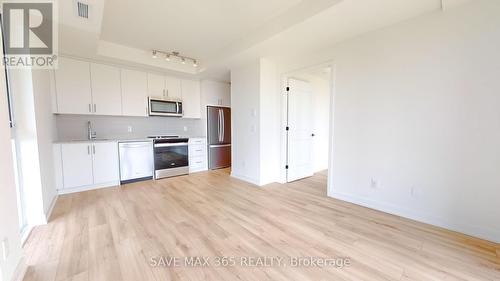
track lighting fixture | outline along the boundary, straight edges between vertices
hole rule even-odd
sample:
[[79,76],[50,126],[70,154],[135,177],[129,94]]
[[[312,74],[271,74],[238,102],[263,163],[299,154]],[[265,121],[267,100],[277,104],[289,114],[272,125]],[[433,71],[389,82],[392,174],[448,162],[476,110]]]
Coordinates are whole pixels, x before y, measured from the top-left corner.
[[167,52],[156,50],[152,50],[152,56],[155,60],[158,56],[159,55],[164,55],[166,61],[171,61],[172,58],[175,58],[183,64],[186,64],[186,61],[192,61],[193,68],[194,67],[198,67],[198,62],[196,59],[189,57],[181,55],[180,54],[180,53],[175,51],[171,52]]

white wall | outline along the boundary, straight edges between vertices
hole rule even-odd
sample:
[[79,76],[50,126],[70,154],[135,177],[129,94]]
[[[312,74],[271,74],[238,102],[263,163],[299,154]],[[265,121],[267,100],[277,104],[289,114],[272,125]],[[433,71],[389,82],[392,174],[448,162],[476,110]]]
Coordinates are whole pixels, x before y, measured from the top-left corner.
[[43,208],[46,219],[48,220],[49,213],[55,202],[57,194],[54,172],[53,159],[53,141],[57,139],[57,133],[55,117],[52,113],[51,79],[53,78],[48,70],[32,70],[34,105],[35,109],[37,141],[38,147],[40,165],[40,171],[42,188]]
[[[498,202],[500,195],[500,144],[500,86],[498,82],[500,75],[500,1],[477,0],[453,9],[428,15],[359,37],[322,52],[315,52],[311,55],[283,60],[280,69],[284,72],[303,66],[334,59],[336,68],[336,81],[334,115],[334,135],[333,168],[330,172],[331,188],[328,195],[359,204],[495,241],[500,243],[500,208]],[[373,189],[370,183],[373,178],[379,186]]]
[[231,96],[232,118],[232,176],[260,185],[260,61],[257,60],[250,63],[231,70]]
[[280,152],[280,110],[275,110],[281,100],[275,94],[279,87],[277,69],[274,62],[266,58],[261,59],[249,62],[243,66],[231,69],[232,130],[232,176],[242,179],[260,186],[268,184],[279,180],[279,176]]
[[31,226],[45,223],[46,219],[44,209],[42,182],[42,177],[41,173],[36,120],[35,103],[33,93],[33,83],[31,70],[27,69],[15,69],[9,71],[9,80],[13,104],[14,124],[14,130],[16,142],[17,153],[16,153],[19,164],[19,183],[25,197],[25,211],[28,222]]
[[17,198],[13,165],[13,156],[11,150],[11,134],[9,126],[8,108],[5,81],[5,76],[0,74],[0,146],[4,148],[0,156],[0,241],[7,239],[8,241],[10,254],[4,262],[0,256],[0,280],[10,281],[16,268],[22,257],[21,238],[18,220]]
[[281,111],[274,109],[280,105],[280,98],[274,94],[279,90],[278,76],[276,64],[271,59],[262,58],[260,61],[260,164],[260,185],[268,184],[278,180],[277,176],[280,172],[279,166],[280,164],[280,145],[279,147],[280,131]]

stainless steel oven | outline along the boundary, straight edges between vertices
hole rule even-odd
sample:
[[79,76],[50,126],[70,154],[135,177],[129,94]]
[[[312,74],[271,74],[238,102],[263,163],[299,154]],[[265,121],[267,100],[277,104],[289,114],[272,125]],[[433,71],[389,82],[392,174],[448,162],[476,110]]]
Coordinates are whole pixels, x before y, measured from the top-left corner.
[[149,116],[166,116],[183,117],[183,112],[182,101],[176,100],[160,99],[149,97]]
[[187,174],[189,173],[188,138],[159,138],[154,140],[154,159],[155,179],[157,179]]

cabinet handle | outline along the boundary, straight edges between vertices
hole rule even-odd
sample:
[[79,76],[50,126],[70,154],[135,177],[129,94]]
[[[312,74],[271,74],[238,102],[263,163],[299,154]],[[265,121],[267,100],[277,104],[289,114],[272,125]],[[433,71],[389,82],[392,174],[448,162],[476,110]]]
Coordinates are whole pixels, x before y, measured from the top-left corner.
[[88,104],[89,108],[89,111],[91,114],[92,110],[92,105],[90,104]]
[[94,104],[94,113],[96,113],[96,104]]
[[89,156],[90,154],[90,145],[87,145],[87,150]]
[[96,149],[95,151],[95,145],[91,145],[93,146],[93,152],[94,156],[95,154]]

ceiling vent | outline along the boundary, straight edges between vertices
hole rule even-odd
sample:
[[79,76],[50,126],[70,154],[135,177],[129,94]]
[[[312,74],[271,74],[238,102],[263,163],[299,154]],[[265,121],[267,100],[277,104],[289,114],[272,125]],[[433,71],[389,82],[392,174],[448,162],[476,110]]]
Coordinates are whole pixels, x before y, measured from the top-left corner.
[[78,17],[86,19],[90,18],[89,17],[89,5],[86,3],[81,2],[76,0],[77,12]]

